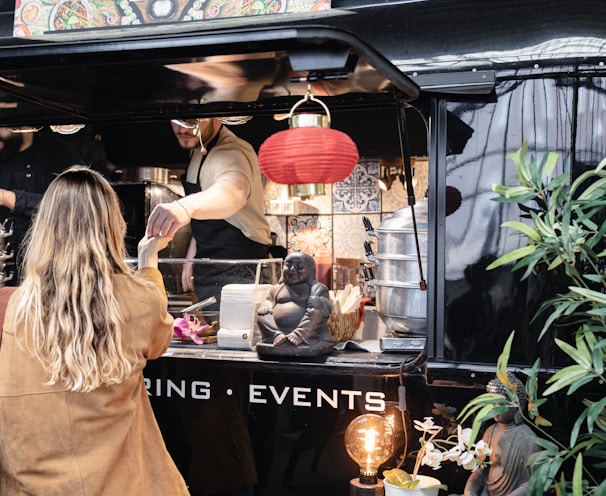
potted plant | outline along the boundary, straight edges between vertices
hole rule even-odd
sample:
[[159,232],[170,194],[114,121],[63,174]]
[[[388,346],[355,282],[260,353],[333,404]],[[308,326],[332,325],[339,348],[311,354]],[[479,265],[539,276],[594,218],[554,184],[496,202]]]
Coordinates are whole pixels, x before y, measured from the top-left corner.
[[473,471],[483,466],[485,458],[490,454],[490,448],[482,439],[473,445],[471,441],[472,428],[464,428],[460,425],[456,425],[456,434],[452,434],[444,439],[436,437],[443,431],[443,427],[434,423],[433,417],[425,417],[424,421],[414,420],[414,428],[423,433],[419,441],[420,447],[416,454],[414,467],[411,474],[400,468],[391,469],[383,471],[385,496],[437,496],[439,489],[448,489],[436,478],[419,474],[420,467],[424,465],[436,470],[440,469],[443,462],[451,461],[468,470]]
[[[540,162],[528,155],[527,142],[512,156],[519,184],[511,186],[494,186],[498,201],[516,203],[530,222],[513,221],[504,223],[502,227],[513,228],[526,241],[524,245],[498,258],[487,270],[513,263],[513,270],[525,269],[521,279],[529,278],[539,270],[558,271],[564,284],[560,292],[541,304],[535,319],[540,315],[545,321],[538,339],[544,339],[549,329],[557,329],[560,335],[554,340],[568,361],[557,371],[542,370],[539,358],[531,368],[518,372],[525,376],[525,393],[528,407],[524,409],[508,378],[509,361],[514,332],[510,336],[497,363],[497,377],[507,388],[506,394],[483,394],[468,403],[459,416],[460,422],[474,416],[471,440],[475,439],[483,423],[508,407],[517,407],[523,419],[536,433],[535,441],[540,450],[528,459],[529,479],[527,494],[539,496],[549,494],[582,496],[606,494],[606,479],[603,469],[606,464],[606,397],[588,398],[590,384],[593,391],[603,391],[606,366],[606,214],[606,158],[596,167],[581,174],[572,182],[568,173],[551,177],[558,157],[555,153],[547,153]],[[539,413],[558,397],[568,400],[562,403],[581,413],[557,412],[561,422],[571,415],[578,415],[564,436],[555,435],[551,421]],[[573,399],[584,397],[578,405]],[[546,376],[544,389],[541,380]]]

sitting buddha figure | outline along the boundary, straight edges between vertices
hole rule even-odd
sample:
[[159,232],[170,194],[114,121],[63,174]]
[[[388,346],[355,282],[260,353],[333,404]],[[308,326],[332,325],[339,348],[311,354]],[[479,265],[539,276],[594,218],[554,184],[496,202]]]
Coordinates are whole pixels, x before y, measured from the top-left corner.
[[316,356],[329,353],[333,350],[333,340],[328,324],[328,318],[332,310],[328,288],[323,284],[316,281],[316,266],[313,257],[304,253],[296,252],[290,254],[285,258],[280,282],[271,288],[266,299],[262,302],[257,311],[257,324],[261,332],[262,340],[256,347],[258,355],[311,356]]
[[[486,430],[483,439],[493,450],[488,460],[492,463],[472,473],[468,479],[464,491],[464,496],[524,496],[527,492],[529,473],[527,466],[529,456],[540,449],[532,440],[535,435],[531,429],[524,422],[517,407],[511,407],[495,417],[495,423]],[[526,408],[526,401],[524,384],[510,372],[507,377],[510,383],[516,385],[516,392],[521,408]],[[495,378],[488,383],[486,387],[487,392],[506,395],[506,388],[499,379]]]

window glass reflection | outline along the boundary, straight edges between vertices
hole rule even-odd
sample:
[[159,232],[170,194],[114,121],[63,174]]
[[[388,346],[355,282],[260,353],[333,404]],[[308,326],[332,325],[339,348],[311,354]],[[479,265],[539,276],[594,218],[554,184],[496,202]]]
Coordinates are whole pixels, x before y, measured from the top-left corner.
[[[496,90],[496,102],[454,102],[448,104],[448,111],[473,131],[459,151],[453,148],[447,158],[446,184],[461,191],[461,206],[446,219],[445,284],[445,355],[448,359],[495,363],[510,332],[516,329],[518,348],[513,350],[511,363],[531,363],[538,353],[546,353],[545,364],[552,359],[551,350],[538,350],[547,344],[536,342],[540,324],[528,325],[539,303],[555,289],[549,273],[523,283],[519,281],[520,274],[511,272],[510,266],[486,272],[485,267],[499,256],[519,246],[519,240],[499,226],[507,220],[521,220],[519,208],[515,205],[493,202],[492,184],[512,184],[515,172],[512,160],[507,157],[526,141],[539,158],[547,151],[559,152],[560,158],[556,174],[562,173],[562,164],[570,164],[575,110],[575,85],[571,79],[542,78],[529,80],[510,80],[499,83]],[[461,142],[457,135],[465,127],[449,125],[448,143]],[[585,121],[582,125],[591,128],[595,114],[587,111],[578,113]],[[592,149],[596,145],[587,137],[582,144]]]

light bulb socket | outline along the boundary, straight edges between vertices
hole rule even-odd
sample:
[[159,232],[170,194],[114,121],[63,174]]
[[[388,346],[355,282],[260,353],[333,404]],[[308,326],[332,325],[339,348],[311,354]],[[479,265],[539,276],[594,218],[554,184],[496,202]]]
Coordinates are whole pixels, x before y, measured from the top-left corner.
[[366,485],[372,485],[377,484],[378,479],[376,474],[370,475],[364,474],[360,474],[359,479],[361,484]]
[[355,478],[350,481],[350,489],[349,496],[385,496],[383,481],[378,481],[374,484],[363,484],[359,478]]

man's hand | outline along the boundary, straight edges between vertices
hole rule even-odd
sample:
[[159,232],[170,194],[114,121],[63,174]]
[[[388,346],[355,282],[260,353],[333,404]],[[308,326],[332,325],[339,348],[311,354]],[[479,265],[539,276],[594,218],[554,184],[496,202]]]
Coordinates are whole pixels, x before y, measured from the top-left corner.
[[190,222],[190,218],[183,205],[176,202],[158,204],[153,210],[149,217],[146,232],[147,237],[159,236],[172,238],[180,228],[186,225]]
[[183,292],[194,291],[193,276],[193,264],[188,262],[184,262],[182,267],[182,271],[181,278]]

